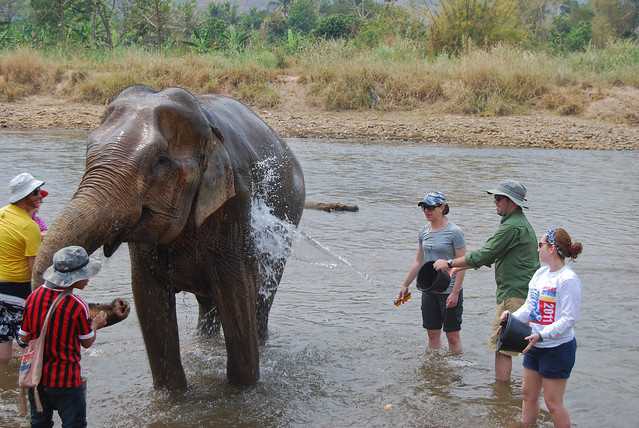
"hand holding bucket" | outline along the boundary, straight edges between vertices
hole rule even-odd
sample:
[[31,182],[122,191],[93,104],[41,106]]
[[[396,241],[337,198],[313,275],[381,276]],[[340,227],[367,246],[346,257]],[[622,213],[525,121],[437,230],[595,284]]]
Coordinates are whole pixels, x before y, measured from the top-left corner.
[[417,278],[417,288],[423,292],[444,292],[449,287],[451,279],[447,271],[441,271],[435,270],[433,261],[430,261],[423,264],[418,273]]
[[529,346],[529,341],[526,339],[531,335],[532,329],[528,324],[520,321],[514,317],[509,312],[505,312],[505,318],[502,314],[501,323],[501,328],[497,343],[497,351],[522,352]]

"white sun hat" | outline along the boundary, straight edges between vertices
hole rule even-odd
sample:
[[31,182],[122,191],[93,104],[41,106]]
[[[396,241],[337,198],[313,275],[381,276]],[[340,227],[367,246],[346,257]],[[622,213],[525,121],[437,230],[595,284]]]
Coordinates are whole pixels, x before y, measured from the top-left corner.
[[11,203],[15,203],[26,197],[35,190],[45,184],[45,182],[34,178],[31,174],[25,172],[17,175],[10,181],[9,186],[10,195],[9,202]]

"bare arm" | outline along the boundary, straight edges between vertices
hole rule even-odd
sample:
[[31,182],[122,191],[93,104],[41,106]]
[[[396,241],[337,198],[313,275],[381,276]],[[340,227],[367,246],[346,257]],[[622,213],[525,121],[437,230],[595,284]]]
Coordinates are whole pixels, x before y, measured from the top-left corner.
[[[455,253],[455,257],[452,261],[452,268],[455,268],[454,273],[460,272],[471,267],[466,263],[465,256],[465,248],[464,253],[458,256],[457,249]],[[439,259],[434,262],[434,268],[437,270],[445,270],[449,269],[447,261],[443,259]]]
[[80,339],[80,343],[82,347],[87,348],[92,346],[96,339],[96,334],[97,330],[107,325],[107,314],[101,311],[92,319],[91,324],[91,328],[94,333],[92,337],[84,339]]
[[416,277],[420,267],[423,263],[423,252],[421,246],[418,247],[416,254],[415,259],[411,265],[407,274],[401,286],[400,290],[399,297],[403,297],[408,292],[410,285]]
[[[465,274],[465,270],[455,270],[453,273],[451,270],[451,275],[455,274],[455,282],[452,290],[447,299],[446,306],[450,308],[457,306],[458,302],[459,295],[463,287],[463,283]],[[456,259],[463,259],[466,251],[464,246],[464,248],[456,249],[454,254]]]

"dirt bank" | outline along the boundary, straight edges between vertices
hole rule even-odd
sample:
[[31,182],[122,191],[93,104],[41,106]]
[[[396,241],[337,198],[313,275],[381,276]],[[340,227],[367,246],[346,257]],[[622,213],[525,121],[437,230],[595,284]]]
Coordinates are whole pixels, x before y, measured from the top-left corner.
[[[616,124],[590,119],[558,116],[546,113],[537,113],[521,116],[493,117],[487,118],[471,116],[441,114],[431,111],[419,110],[404,112],[359,111],[328,112],[303,102],[303,95],[288,87],[282,104],[271,110],[255,109],[265,121],[284,137],[305,137],[343,139],[405,140],[444,144],[461,144],[465,145],[621,150],[637,150],[639,146],[639,126]],[[35,96],[11,103],[0,103],[0,129],[44,129],[59,128],[92,129],[99,125],[104,106],[79,103],[48,96]]]

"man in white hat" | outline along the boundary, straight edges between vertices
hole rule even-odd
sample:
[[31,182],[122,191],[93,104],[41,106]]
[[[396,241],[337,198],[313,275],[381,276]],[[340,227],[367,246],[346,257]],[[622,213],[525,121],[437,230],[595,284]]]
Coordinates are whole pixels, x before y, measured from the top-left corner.
[[498,229],[486,242],[482,248],[468,253],[463,257],[446,260],[437,260],[433,266],[438,270],[453,268],[459,270],[495,265],[496,295],[497,308],[490,340],[491,347],[495,350],[495,376],[497,381],[509,382],[512,369],[512,356],[519,354],[502,351],[497,351],[496,344],[499,331],[501,314],[506,310],[514,312],[524,303],[527,296],[529,281],[539,267],[537,240],[536,234],[523,212],[523,208],[527,209],[526,196],[526,186],[514,180],[507,180],[500,183],[495,189],[487,190],[486,193],[493,195],[497,214],[501,217],[501,223]]
[[5,364],[10,360],[12,353],[12,341],[16,336],[21,323],[25,300],[31,290],[30,282],[33,264],[41,243],[41,236],[39,227],[30,215],[38,209],[42,201],[41,191],[44,181],[38,180],[28,173],[21,173],[12,179],[9,184],[10,193],[9,204],[0,209],[0,365]]

